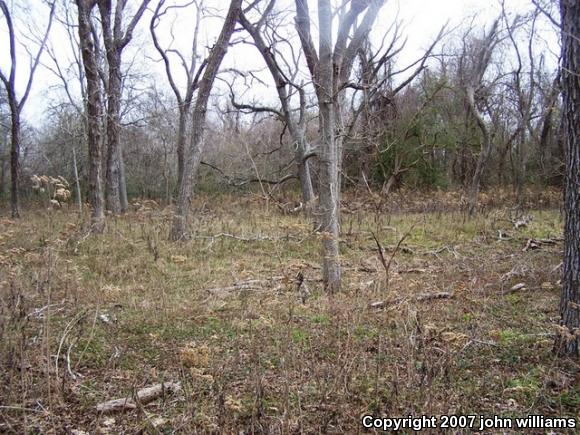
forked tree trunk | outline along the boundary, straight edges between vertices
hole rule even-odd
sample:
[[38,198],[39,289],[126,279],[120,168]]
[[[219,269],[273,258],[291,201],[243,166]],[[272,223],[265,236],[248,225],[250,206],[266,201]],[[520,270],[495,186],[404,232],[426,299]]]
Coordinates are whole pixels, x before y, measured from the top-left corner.
[[187,154],[182,181],[179,187],[179,193],[176,211],[173,217],[170,239],[174,241],[181,240],[186,237],[187,219],[193,192],[194,181],[198,171],[204,147],[204,140],[207,106],[211,90],[220,65],[227,51],[230,38],[234,30],[241,7],[242,0],[231,0],[229,9],[219,37],[209,55],[203,77],[200,82],[192,119],[192,135],[190,147]]
[[91,12],[85,0],[75,0],[78,8],[79,38],[87,86],[87,131],[89,158],[89,175],[88,179],[89,189],[89,202],[91,206],[91,224],[93,232],[102,233],[105,225],[104,206],[104,199],[102,185],[101,123],[102,109],[98,70],[95,53],[95,48],[89,21]]
[[563,285],[560,302],[561,328],[556,338],[555,347],[556,353],[562,356],[580,357],[580,169],[580,77],[578,73],[580,69],[580,3],[576,0],[560,0],[562,30],[561,34],[562,42],[562,57],[561,80],[563,100],[563,110],[562,119],[564,128],[566,145],[566,169],[564,205],[565,211],[565,226],[564,230],[565,242],[563,268]]
[[106,204],[107,210],[115,214],[126,211],[128,206],[122,154],[122,150],[120,146],[120,134],[121,100],[123,86],[122,77],[122,51],[131,40],[134,29],[142,16],[150,0],[141,0],[141,4],[127,25],[125,31],[123,28],[123,14],[127,1],[116,1],[114,15],[112,9],[114,3],[110,0],[98,0],[102,28],[108,68],[107,109],[107,149],[106,172]]
[[[308,0],[295,0],[296,12],[296,26],[316,93],[319,112],[320,146],[319,158],[320,164],[319,208],[317,214],[322,234],[323,280],[326,291],[335,293],[341,289],[341,273],[339,252],[340,212],[340,180],[341,156],[343,135],[338,130],[343,126],[338,124],[344,102],[344,86],[350,77],[355,56],[368,35],[384,1],[380,0],[343,2],[349,6],[346,13],[339,17],[335,43],[333,48],[333,23],[334,15],[330,0],[318,0],[318,24],[319,42],[318,57],[315,49],[310,31],[311,23]],[[364,16],[357,25],[357,17],[366,10]]]

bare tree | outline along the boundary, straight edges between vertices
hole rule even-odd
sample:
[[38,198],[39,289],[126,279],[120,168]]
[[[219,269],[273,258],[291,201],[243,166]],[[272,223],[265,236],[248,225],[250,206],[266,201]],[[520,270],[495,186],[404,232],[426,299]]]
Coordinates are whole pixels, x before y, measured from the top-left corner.
[[516,30],[527,18],[516,16],[511,24],[509,24],[504,2],[502,0],[502,15],[508,35],[516,56],[516,67],[512,74],[512,80],[511,87],[513,91],[516,108],[516,121],[514,131],[508,140],[508,144],[514,141],[515,145],[514,150],[516,163],[514,167],[514,183],[518,208],[523,209],[525,201],[524,187],[528,156],[526,146],[527,132],[533,133],[531,123],[534,108],[533,103],[535,95],[535,68],[532,43],[535,35],[535,28],[538,11],[534,12],[530,18],[531,27],[528,33],[527,56],[529,70],[527,84],[524,77],[524,62],[520,47],[516,40]]
[[[184,155],[188,123],[191,116],[192,103],[194,94],[199,84],[199,80],[202,72],[207,63],[207,59],[198,66],[198,38],[201,20],[201,9],[202,3],[195,0],[186,3],[182,5],[164,7],[166,0],[160,0],[151,19],[149,28],[154,45],[163,60],[167,77],[178,104],[179,117],[176,149],[177,153],[177,168],[178,170],[177,185],[181,187],[185,162]],[[182,9],[195,4],[196,9],[195,20],[195,24],[190,55],[188,59],[174,48],[163,48],[160,43],[156,30],[159,24],[161,17],[166,14],[171,9]],[[175,54],[181,61],[186,77],[185,92],[183,95],[178,86],[171,67],[170,56],[171,53]]]
[[36,55],[32,58],[29,75],[24,93],[21,98],[17,97],[15,84],[17,69],[16,39],[14,26],[10,10],[4,0],[0,0],[0,9],[4,16],[7,23],[10,55],[10,71],[8,75],[0,70],[0,79],[4,84],[6,91],[11,114],[11,205],[12,217],[16,218],[20,217],[19,203],[19,180],[20,158],[20,150],[21,116],[22,110],[28,99],[36,71],[40,61],[40,58],[44,50],[52,24],[55,7],[55,2],[50,3],[50,9],[48,21],[44,34],[40,42]]
[[481,148],[469,190],[469,214],[473,214],[476,209],[482,176],[492,151],[493,147],[492,135],[480,106],[485,90],[483,86],[483,79],[490,64],[493,52],[499,42],[498,33],[500,20],[496,20],[481,39],[470,39],[473,45],[469,54],[465,44],[460,60],[460,67],[466,103],[470,114],[474,119],[483,136]]
[[580,132],[580,84],[578,72],[580,71],[580,4],[573,0],[560,0],[562,52],[561,61],[561,82],[563,101],[563,121],[566,145],[566,170],[564,206],[565,212],[565,226],[564,230],[565,242],[563,268],[563,285],[560,302],[561,327],[557,336],[555,344],[555,351],[562,356],[580,357],[580,196]]
[[[352,96],[351,113],[350,119],[346,120],[345,136],[350,143],[360,144],[357,169],[360,180],[367,189],[369,169],[373,153],[377,158],[381,152],[380,148],[385,138],[385,134],[392,126],[388,125],[396,111],[396,102],[398,94],[409,87],[415,78],[419,76],[426,68],[426,64],[436,46],[444,37],[446,26],[443,26],[427,50],[415,61],[408,65],[395,70],[394,65],[394,57],[404,49],[405,42],[400,43],[400,22],[394,21],[392,25],[393,30],[390,42],[385,44],[386,39],[392,29],[388,29],[384,34],[381,46],[376,51],[368,39],[358,51],[357,55],[359,62],[359,83],[350,82],[347,86],[355,90]],[[389,180],[382,190],[387,194],[395,178],[408,169],[401,166],[403,162],[399,159],[395,164]],[[399,74],[406,74],[409,70],[413,70],[407,77],[395,86],[394,81]]]
[[[247,104],[239,104],[232,100],[235,107],[239,109],[247,109],[257,112],[270,112],[274,114],[286,125],[295,145],[295,162],[298,167],[298,171],[303,201],[307,211],[311,211],[313,201],[315,197],[311,175],[309,160],[313,153],[306,136],[307,118],[307,107],[306,92],[302,83],[297,83],[297,77],[299,70],[300,57],[294,53],[290,41],[282,38],[272,22],[271,14],[275,4],[275,0],[270,0],[256,24],[251,23],[244,13],[240,14],[239,21],[252,38],[256,47],[264,60],[275,84],[281,109]],[[296,111],[292,106],[292,97],[296,93],[299,97],[299,106]],[[283,52],[277,45],[285,44],[289,52],[290,60]],[[270,29],[269,39],[272,43],[267,43],[264,34]]]
[[219,36],[208,57],[206,66],[199,84],[196,100],[192,116],[192,120],[190,145],[186,155],[183,177],[180,185],[177,206],[173,219],[170,237],[174,242],[183,239],[186,235],[187,218],[192,196],[195,177],[198,171],[204,148],[204,141],[207,107],[212,87],[222,61],[227,51],[229,42],[235,28],[241,7],[242,0],[231,0],[227,14]]
[[137,10],[123,30],[123,17],[128,0],[117,0],[113,11],[113,0],[98,0],[98,6],[100,13],[108,69],[107,90],[107,150],[106,173],[106,202],[107,210],[116,213],[127,211],[128,205],[123,165],[122,148],[120,142],[120,124],[121,100],[123,85],[123,79],[121,66],[123,49],[128,45],[132,38],[134,29],[145,11],[150,0],[142,0]]
[[[330,292],[340,291],[341,273],[339,253],[340,183],[339,173],[341,162],[342,146],[344,126],[343,115],[345,92],[357,52],[367,37],[384,2],[380,0],[354,0],[343,3],[336,15],[332,9],[330,0],[318,0],[318,26],[319,36],[318,53],[315,47],[311,33],[311,18],[308,0],[295,0],[296,12],[296,25],[308,67],[315,89],[319,111],[320,141],[320,149],[318,154],[320,162],[320,189],[319,210],[320,228],[322,232],[323,280],[325,289]],[[337,15],[338,23],[336,41],[333,46],[333,19]],[[358,17],[364,13],[361,22],[357,24]]]
[[89,191],[89,202],[91,206],[91,218],[92,230],[97,233],[103,232],[105,224],[104,207],[104,196],[102,184],[102,153],[101,149],[102,133],[101,129],[102,105],[99,72],[95,47],[96,42],[91,27],[91,14],[98,0],[76,0],[78,12],[78,23],[79,39],[86,82],[86,97],[87,133],[89,160],[89,173],[88,177]]

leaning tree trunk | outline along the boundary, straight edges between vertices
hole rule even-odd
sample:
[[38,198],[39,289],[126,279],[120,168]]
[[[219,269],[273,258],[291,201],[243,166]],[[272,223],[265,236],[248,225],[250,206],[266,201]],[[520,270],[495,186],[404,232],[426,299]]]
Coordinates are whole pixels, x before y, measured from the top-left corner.
[[87,85],[87,132],[89,156],[89,175],[88,179],[89,191],[89,202],[91,206],[91,224],[93,232],[102,233],[105,225],[104,206],[104,199],[102,186],[101,145],[101,125],[102,109],[98,70],[90,23],[90,13],[84,0],[76,0],[78,8],[79,38]]
[[563,285],[560,302],[561,327],[557,336],[555,344],[555,350],[560,356],[580,357],[580,170],[580,74],[580,4],[575,0],[560,0],[562,33],[562,57],[561,80],[563,100],[563,109],[562,120],[565,132],[566,150],[566,170],[564,204],[565,212],[565,226],[564,230],[565,242],[563,268]]
[[180,187],[176,211],[173,217],[170,239],[174,241],[182,240],[186,236],[187,218],[192,198],[194,182],[199,166],[204,147],[204,140],[207,106],[211,90],[220,65],[227,51],[230,38],[234,31],[238,15],[241,9],[242,0],[231,0],[228,12],[220,34],[208,57],[205,71],[199,85],[197,97],[192,118],[192,135],[191,144],[184,167],[184,171]]

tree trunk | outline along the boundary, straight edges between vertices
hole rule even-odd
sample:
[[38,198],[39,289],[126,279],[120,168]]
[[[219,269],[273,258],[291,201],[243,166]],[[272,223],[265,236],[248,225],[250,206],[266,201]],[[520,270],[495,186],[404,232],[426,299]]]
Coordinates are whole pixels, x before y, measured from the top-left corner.
[[87,9],[85,0],[76,0],[78,8],[79,38],[87,85],[87,131],[89,158],[88,196],[91,207],[91,217],[92,231],[102,234],[105,224],[104,207],[104,199],[102,185],[102,164],[101,143],[102,139],[101,128],[102,107],[98,71],[92,34],[89,22],[91,11]]
[[580,173],[578,169],[580,165],[580,77],[578,73],[580,69],[580,4],[575,0],[560,0],[562,31],[562,66],[561,71],[563,103],[562,121],[564,126],[566,145],[566,170],[564,204],[565,212],[565,223],[564,234],[565,240],[563,270],[563,285],[560,302],[561,328],[555,342],[555,350],[560,356],[580,357]]
[[527,156],[525,146],[526,146],[525,139],[525,134],[522,127],[522,130],[519,135],[517,146],[517,156],[516,197],[516,204],[519,210],[522,211],[525,209],[525,181],[527,170]]
[[173,219],[170,237],[171,241],[178,241],[184,239],[187,233],[187,217],[191,203],[194,183],[198,172],[205,143],[204,139],[205,127],[205,119],[206,111],[201,112],[194,112],[192,126],[193,132],[191,148],[188,153],[188,157],[185,163],[182,181],[179,187],[177,206]]
[[199,166],[204,147],[204,140],[207,106],[211,90],[220,65],[227,51],[230,38],[235,28],[238,15],[241,9],[242,0],[231,0],[229,9],[219,37],[207,58],[207,65],[200,83],[192,119],[192,137],[190,147],[184,167],[182,182],[179,188],[177,207],[173,219],[170,238],[173,242],[186,238],[187,219],[192,197],[194,182]]
[[475,92],[472,87],[468,87],[466,93],[469,106],[471,112],[475,118],[480,129],[483,135],[483,141],[480,154],[478,158],[475,170],[471,183],[469,194],[469,207],[468,211],[470,215],[474,214],[476,209],[482,176],[488,159],[491,154],[493,146],[490,133],[483,117],[478,110],[475,101]]
[[0,191],[0,195],[3,196],[8,195],[9,190],[8,179],[8,129],[6,131],[3,142],[3,146],[0,151],[1,165],[0,169],[1,171],[1,178],[0,182],[1,184]]
[[319,70],[318,79],[315,84],[319,107],[319,119],[321,136],[320,153],[320,204],[319,211],[322,236],[323,280],[325,289],[332,293],[340,290],[341,282],[341,273],[339,253],[339,165],[338,144],[336,139],[335,98],[333,91],[332,48],[332,13],[329,0],[319,1],[319,29],[320,33],[319,50]]
[[123,153],[123,146],[119,143],[118,151],[119,159],[119,184],[120,202],[121,212],[124,213],[128,210],[128,200],[126,184],[125,169]]
[[82,201],[80,183],[79,179],[77,161],[76,156],[76,152],[74,146],[73,147],[72,151],[73,155],[73,167],[75,180],[76,194],[76,200],[78,209],[80,215],[82,212]]
[[177,184],[178,188],[182,185],[183,179],[184,170],[185,162],[185,147],[187,128],[187,119],[189,112],[189,107],[179,107],[179,118],[178,133],[176,150],[177,158]]
[[128,207],[121,146],[120,145],[120,125],[121,99],[123,86],[121,69],[122,65],[121,59],[123,50],[131,40],[135,27],[142,16],[150,0],[142,0],[138,9],[123,30],[123,14],[127,1],[116,1],[114,16],[112,10],[113,2],[109,0],[98,0],[98,7],[100,12],[102,32],[106,53],[108,69],[107,98],[107,150],[106,173],[106,205],[108,210],[115,214],[125,211]]
[[554,185],[554,180],[560,177],[556,175],[559,171],[557,163],[557,159],[554,153],[555,144],[553,132],[553,117],[555,106],[559,96],[559,76],[557,76],[554,81],[552,89],[541,122],[541,130],[539,140],[540,152],[543,174],[548,185]]
[[309,158],[308,158],[307,153],[309,152],[310,148],[306,140],[304,131],[297,133],[297,147],[295,155],[295,159],[298,165],[298,173],[301,189],[302,199],[306,208],[311,207],[315,197],[311,175]]
[[20,155],[20,112],[17,107],[16,104],[10,103],[11,109],[11,160],[10,164],[11,170],[11,208],[12,218],[20,218],[19,201],[19,175],[20,165],[19,161]]
[[297,153],[296,159],[300,162],[298,166],[298,171],[300,183],[301,187],[302,199],[305,205],[306,206],[312,202],[314,198],[314,193],[310,171],[310,166],[308,160],[304,160],[304,155],[301,153]]
[[106,184],[106,209],[115,214],[121,213],[120,186],[120,158],[119,156],[120,114],[122,83],[122,79],[120,67],[120,55],[114,46],[112,47],[107,47],[107,58],[109,69],[109,78],[107,94],[107,118],[106,122],[107,136]]

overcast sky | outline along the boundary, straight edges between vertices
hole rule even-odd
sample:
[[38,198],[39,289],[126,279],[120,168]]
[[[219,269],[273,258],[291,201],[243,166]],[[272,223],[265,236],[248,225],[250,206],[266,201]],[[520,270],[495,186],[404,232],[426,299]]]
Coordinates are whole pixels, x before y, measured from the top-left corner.
[[[387,0],[378,18],[374,33],[378,35],[391,24],[394,18],[398,16],[404,24],[403,36],[408,39],[405,49],[398,57],[399,65],[405,65],[416,59],[430,43],[443,25],[448,22],[451,27],[457,26],[477,14],[477,24],[489,23],[499,14],[500,6],[497,0],[482,1],[478,0]],[[163,69],[161,63],[155,63],[152,59],[158,57],[150,41],[148,26],[151,14],[147,13],[139,25],[132,47],[128,48],[124,60],[135,60],[135,70],[147,73],[142,83],[143,87],[148,87],[154,81],[159,88],[167,88]],[[48,69],[40,67],[24,115],[27,120],[35,125],[39,125],[46,120],[45,112],[48,105],[62,99],[64,95],[53,88],[61,84]],[[12,6],[16,8],[15,16],[18,26],[17,39],[30,45],[30,41],[22,39],[22,35],[31,33],[26,26],[35,20],[42,24],[39,18],[46,14],[47,8],[42,6],[39,0],[12,0]],[[239,69],[256,68],[262,65],[261,59],[253,48],[246,46],[235,46],[228,54],[223,66],[225,68],[234,66]],[[175,24],[176,47],[189,47],[192,32],[193,12],[180,11]],[[52,47],[63,60],[63,66],[70,55],[68,37],[59,25],[55,25],[50,38]],[[558,49],[557,35],[549,25],[544,22],[541,35],[546,42],[545,50],[549,57],[548,61],[555,69]],[[7,33],[4,19],[0,25],[0,66],[6,74],[9,70],[9,59]],[[26,53],[20,48],[18,70],[18,90],[20,96],[23,91],[28,71]],[[221,28],[219,20],[209,18],[203,25],[203,39],[210,40],[214,39]],[[523,12],[531,8],[531,0],[507,0],[510,11]],[[254,88],[254,95],[246,94],[242,98],[260,98],[275,101],[274,94],[262,89]],[[160,29],[160,37],[167,43],[170,39],[167,26]],[[223,1],[210,0],[209,3],[223,10],[227,3]],[[49,56],[43,56],[43,62],[52,66]],[[152,0],[150,8],[155,7],[158,1]],[[289,0],[279,0],[282,6]],[[128,3],[132,6],[137,0],[132,0]]]

